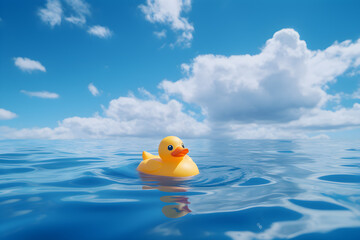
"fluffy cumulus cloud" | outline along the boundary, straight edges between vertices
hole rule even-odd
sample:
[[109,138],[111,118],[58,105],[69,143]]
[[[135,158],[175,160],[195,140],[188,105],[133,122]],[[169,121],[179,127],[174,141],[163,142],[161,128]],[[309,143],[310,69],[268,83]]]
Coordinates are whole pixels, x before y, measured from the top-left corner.
[[16,66],[23,71],[30,72],[37,70],[44,72],[46,72],[46,70],[44,66],[38,61],[32,60],[28,58],[19,57],[15,57],[14,60],[14,62],[15,66]]
[[186,47],[190,47],[194,29],[193,25],[189,22],[187,18],[181,16],[182,13],[191,10],[191,0],[147,0],[146,5],[140,5],[140,8],[145,15],[146,19],[152,23],[158,23],[170,26],[171,29],[177,33],[177,39],[176,44],[181,45]]
[[9,120],[14,118],[18,116],[14,113],[5,109],[1,108],[0,109],[0,120]]
[[[340,105],[329,109],[327,104],[340,96],[331,96],[327,91],[339,76],[358,70],[360,66],[360,40],[354,42],[350,41],[336,42],[324,50],[310,50],[294,29],[282,29],[274,34],[257,55],[238,55],[226,56],[209,54],[197,56],[192,62],[180,65],[184,73],[183,78],[173,82],[165,80],[158,85],[164,92],[166,101],[160,100],[141,87],[139,91],[146,100],[131,96],[112,100],[107,108],[103,108],[103,114],[92,117],[74,117],[65,119],[55,128],[27,129],[17,130],[3,127],[0,131],[0,136],[7,138],[35,137],[44,138],[105,137],[120,136],[151,136],[176,135],[190,137],[204,136],[208,137],[263,138],[271,139],[308,138],[312,136],[319,138],[327,137],[324,132],[360,127],[360,103],[354,103],[352,107],[346,108]],[[182,102],[188,106],[200,109],[201,114],[192,114]],[[172,100],[175,95],[180,100]]]
[[98,96],[100,93],[98,89],[92,84],[94,83],[90,83],[88,86],[89,91],[90,91],[93,96]]
[[93,117],[84,118],[78,117],[67,118],[60,122],[58,127],[54,128],[44,128],[22,129],[18,130],[6,127],[0,128],[0,138],[47,138],[51,139],[72,138],[98,138],[122,136],[163,136],[170,133],[181,136],[193,137],[206,135],[209,129],[205,123],[196,120],[185,113],[182,105],[179,101],[171,100],[165,103],[155,100],[145,100],[137,98],[133,96],[121,97],[111,101],[108,108],[104,108],[104,116],[97,115]]
[[94,25],[96,26],[93,26],[88,29],[88,33],[92,35],[94,35],[101,38],[108,38],[112,36],[112,32],[106,27],[98,25]]
[[36,92],[32,91],[21,90],[20,92],[22,92],[22,93],[31,97],[46,98],[50,99],[54,99],[59,98],[59,95],[56,93],[54,93],[46,91],[40,91]]
[[[87,17],[91,15],[90,6],[86,1],[82,0],[62,0],[63,4],[61,4],[60,0],[47,0],[46,6],[39,9],[38,14],[42,21],[48,24],[52,27],[56,26],[61,24],[62,20],[78,26],[86,26]],[[106,27],[95,25],[96,26],[89,27],[87,32],[90,34],[95,35],[102,38],[107,38],[111,36],[112,32]]]
[[[164,81],[159,85],[167,94],[179,96],[186,102],[200,106],[214,128],[220,128],[224,132],[226,127],[231,133],[241,137],[254,136],[254,131],[260,136],[272,138],[285,135],[294,135],[294,131],[289,131],[289,128],[301,128],[308,124],[307,129],[311,124],[318,130],[321,124],[328,124],[327,116],[338,119],[330,127],[353,125],[359,126],[360,121],[355,118],[349,122],[350,116],[356,116],[359,110],[356,104],[351,110],[331,111],[321,111],[327,102],[334,97],[325,92],[329,83],[336,81],[336,78],[349,69],[360,67],[360,41],[336,43],[324,50],[312,51],[308,49],[305,41],[301,40],[299,35],[294,29],[284,29],[275,33],[273,37],[267,41],[260,53],[256,55],[235,55],[231,56],[213,55],[201,55],[195,58],[192,63],[186,66],[188,73],[186,77],[175,82]],[[347,117],[340,117],[345,112]]]

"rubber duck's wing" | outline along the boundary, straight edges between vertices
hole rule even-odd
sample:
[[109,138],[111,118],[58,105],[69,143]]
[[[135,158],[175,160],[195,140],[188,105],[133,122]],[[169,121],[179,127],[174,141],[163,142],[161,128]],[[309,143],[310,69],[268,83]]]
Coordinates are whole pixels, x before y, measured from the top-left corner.
[[141,164],[141,168],[146,170],[146,172],[151,174],[151,172],[155,172],[156,171],[162,167],[162,163],[161,163],[160,159],[147,159],[149,160],[144,160]]
[[159,156],[153,155],[145,151],[143,151],[142,156],[143,160],[151,159],[155,158],[159,158]]

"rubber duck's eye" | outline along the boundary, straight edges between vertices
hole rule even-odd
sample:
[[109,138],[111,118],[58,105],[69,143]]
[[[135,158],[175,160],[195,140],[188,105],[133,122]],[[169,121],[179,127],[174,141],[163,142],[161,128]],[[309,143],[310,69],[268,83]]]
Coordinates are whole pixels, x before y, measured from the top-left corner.
[[168,148],[169,151],[173,150],[173,146],[171,145],[169,145]]
[[185,148],[184,144],[182,142],[182,148]]

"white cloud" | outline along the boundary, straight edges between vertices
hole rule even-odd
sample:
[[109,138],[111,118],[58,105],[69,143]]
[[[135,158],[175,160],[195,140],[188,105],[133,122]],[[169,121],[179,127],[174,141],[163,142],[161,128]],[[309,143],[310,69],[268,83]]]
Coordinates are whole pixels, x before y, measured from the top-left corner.
[[[68,22],[81,27],[86,24],[87,17],[91,15],[90,6],[86,1],[82,0],[64,0],[65,4],[64,8],[59,0],[48,0],[45,8],[39,9],[38,14],[43,22],[50,24],[52,28],[56,25],[60,25],[62,20],[63,19]],[[111,36],[112,32],[106,27],[96,25],[89,28],[87,32],[102,38],[107,38]]]
[[93,84],[94,83],[90,83],[88,86],[89,91],[90,91],[93,96],[98,96],[100,94],[98,90]]
[[90,7],[88,3],[84,1],[80,0],[66,0],[66,3],[70,6],[73,11],[73,14],[70,15],[70,17],[66,17],[65,20],[71,23],[78,25],[82,25],[86,23],[86,16],[91,14],[90,9]]
[[146,5],[141,5],[139,6],[142,11],[145,15],[146,19],[152,23],[158,23],[162,24],[169,25],[172,30],[178,33],[176,44],[181,45],[186,47],[190,47],[194,29],[193,24],[189,23],[187,18],[181,16],[182,12],[190,11],[191,7],[191,0],[147,0]]
[[2,108],[0,108],[0,120],[9,120],[14,118],[18,116],[14,113],[10,111],[6,110]]
[[76,25],[82,25],[86,23],[86,18],[82,17],[78,17],[72,16],[70,17],[66,17],[65,20]]
[[187,75],[190,73],[190,65],[183,63],[184,64],[180,64],[182,65],[180,66],[183,73]]
[[65,0],[66,4],[71,8],[67,8],[67,12],[71,12],[70,16],[64,17],[64,13],[62,5],[59,0],[47,0],[46,7],[39,9],[38,13],[42,21],[48,24],[52,27],[56,25],[60,25],[63,17],[67,21],[77,25],[82,25],[86,23],[86,16],[91,14],[90,12],[89,5],[85,1],[79,0]]
[[320,134],[311,138],[324,138],[326,137],[325,133],[338,130],[354,128],[355,127],[360,127],[360,104],[356,104],[351,108],[341,108],[335,111],[316,109],[311,110],[296,120],[288,122],[267,124],[261,123],[243,123],[233,122],[217,126],[212,126],[212,130],[220,133],[218,134],[226,135],[230,137],[242,139],[244,138],[249,139],[305,139],[310,138],[308,134]]
[[206,135],[209,130],[206,124],[198,121],[184,113],[182,104],[177,101],[173,100],[163,103],[156,100],[142,100],[133,96],[128,97],[121,97],[110,102],[109,107],[104,109],[104,117],[96,116],[87,118],[75,117],[65,119],[59,123],[58,127],[54,128],[44,128],[22,129],[19,130],[6,127],[0,128],[0,135],[3,138],[47,138],[51,139],[74,138],[101,138],[121,136],[163,136],[167,134],[173,134],[185,137],[189,137]]
[[163,135],[166,133],[171,133],[190,136],[195,135],[201,135],[207,132],[208,130],[207,126],[203,123],[197,121],[183,112],[183,105],[179,102],[175,100],[171,100],[165,103],[160,102],[156,100],[143,100],[133,97],[121,97],[111,101],[108,108],[105,111],[105,115],[120,122],[127,122],[133,124],[133,130],[136,135],[159,135],[157,134]]
[[154,100],[156,99],[156,97],[144,88],[142,87],[143,88],[138,88],[138,91],[143,97]]
[[165,38],[166,36],[166,30],[161,30],[163,31],[155,31],[154,34],[157,38],[162,39],[160,38]]
[[85,1],[81,0],[65,0],[68,5],[71,6],[71,7],[76,14],[80,16],[90,15],[90,8],[89,4]]
[[108,38],[112,36],[112,32],[106,27],[98,25],[97,25],[90,27],[88,30],[88,32],[89,34],[97,36],[101,38]]
[[63,13],[61,4],[59,0],[47,0],[46,7],[44,8],[39,9],[38,13],[42,21],[48,24],[50,24],[51,27],[54,27],[56,25],[60,25],[61,23],[62,15]]
[[34,92],[30,91],[22,90],[19,92],[21,92],[31,97],[47,98],[51,99],[55,99],[59,98],[59,95],[57,93],[53,93],[45,91]]
[[46,72],[46,70],[44,66],[39,62],[34,60],[32,60],[28,58],[16,57],[15,59],[14,57],[15,65],[18,67],[23,71],[32,72],[30,71],[38,70],[44,72]]
[[312,51],[307,48],[305,41],[300,40],[298,33],[292,29],[284,29],[275,33],[273,37],[267,41],[265,46],[258,55],[241,55],[225,56],[208,54],[196,57],[191,64],[189,75],[175,82],[164,81],[159,85],[170,95],[178,95],[186,102],[200,105],[211,121],[234,121],[244,123],[276,123],[287,122],[298,119],[310,110],[322,107],[332,97],[325,92],[328,83],[335,81],[337,76],[341,75],[348,69],[355,66],[355,62],[360,58],[360,41],[353,43],[347,41],[340,44],[336,43],[324,50]]
[[345,128],[356,127],[360,126],[360,103],[356,103],[350,108],[341,108],[338,110],[334,111],[318,109],[314,109],[306,114],[302,116],[297,120],[289,123],[288,126],[293,127],[300,128],[306,130],[331,130]]
[[[175,82],[164,81],[158,86],[166,92],[163,101],[157,100],[155,96],[141,87],[139,91],[146,99],[139,99],[134,96],[122,97],[111,101],[108,108],[104,108],[103,116],[67,118],[60,122],[57,128],[25,129],[20,130],[7,128],[1,130],[3,138],[97,138],[119,136],[160,136],[169,134],[189,137],[206,136],[245,138],[289,139],[298,138],[325,138],[327,132],[360,127],[360,104],[356,103],[350,108],[336,106],[335,110],[326,109],[326,104],[337,99],[340,95],[333,96],[327,93],[331,83],[335,82],[337,77],[359,68],[360,56],[360,41],[336,43],[323,50],[310,51],[294,29],[284,29],[275,33],[273,37],[267,41],[260,53],[256,55],[241,55],[225,56],[208,54],[198,56],[190,63],[181,65],[185,77]],[[190,107],[201,108],[202,116],[186,111],[181,101],[170,99],[174,95],[178,96]],[[199,122],[198,118],[205,120]]]

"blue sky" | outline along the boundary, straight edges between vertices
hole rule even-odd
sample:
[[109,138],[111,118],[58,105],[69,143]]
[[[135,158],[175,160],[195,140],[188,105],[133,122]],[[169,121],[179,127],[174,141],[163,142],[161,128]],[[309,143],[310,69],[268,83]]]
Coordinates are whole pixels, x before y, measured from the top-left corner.
[[[3,0],[0,5],[0,138],[82,138],[123,136],[180,135],[188,137],[204,137],[220,135],[242,138],[267,138],[346,137],[355,138],[360,132],[360,59],[359,1],[256,1],[216,0],[123,1],[45,0],[23,1]],[[99,92],[95,97],[89,90],[89,84],[93,84]]]

